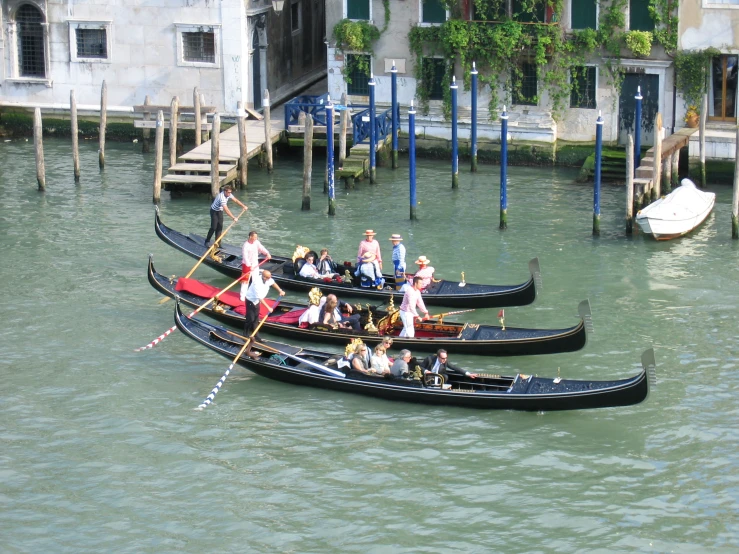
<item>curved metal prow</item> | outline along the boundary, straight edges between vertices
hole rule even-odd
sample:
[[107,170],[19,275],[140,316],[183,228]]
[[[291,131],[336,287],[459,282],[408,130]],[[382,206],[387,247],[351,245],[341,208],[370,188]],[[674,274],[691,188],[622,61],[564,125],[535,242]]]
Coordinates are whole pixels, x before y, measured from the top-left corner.
[[529,268],[530,272],[534,279],[534,282],[537,293],[542,287],[542,280],[540,266],[538,256],[529,261]]
[[653,386],[655,386],[657,382],[656,375],[656,362],[653,348],[644,351],[641,357],[642,367],[646,371],[649,389],[648,394],[651,392]]
[[579,303],[578,307],[578,311],[579,315],[584,322],[585,326],[586,332],[590,333],[594,333],[594,328],[593,324],[592,319],[591,307],[588,298]]

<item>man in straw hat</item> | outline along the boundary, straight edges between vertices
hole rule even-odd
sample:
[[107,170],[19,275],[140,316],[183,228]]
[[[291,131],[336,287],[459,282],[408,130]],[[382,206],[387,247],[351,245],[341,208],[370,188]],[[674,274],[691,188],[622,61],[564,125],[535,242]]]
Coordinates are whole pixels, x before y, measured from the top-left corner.
[[374,253],[370,252],[365,252],[362,256],[361,260],[358,265],[355,275],[360,277],[360,285],[363,287],[376,287],[380,290],[384,285],[384,279],[380,268]]
[[379,242],[374,238],[376,234],[373,230],[365,230],[365,239],[360,242],[357,258],[357,264],[361,263],[363,255],[367,252],[370,252],[374,254],[379,265],[379,268],[382,269],[382,260]]
[[429,265],[430,264],[430,260],[424,256],[420,256],[415,262],[419,267],[413,277],[420,277],[422,280],[420,290],[425,291],[431,282],[439,282],[433,279],[435,268]]
[[395,268],[396,290],[400,290],[405,283],[406,260],[405,262],[406,249],[402,243],[403,239],[400,234],[393,234],[389,240],[393,243],[392,260]]

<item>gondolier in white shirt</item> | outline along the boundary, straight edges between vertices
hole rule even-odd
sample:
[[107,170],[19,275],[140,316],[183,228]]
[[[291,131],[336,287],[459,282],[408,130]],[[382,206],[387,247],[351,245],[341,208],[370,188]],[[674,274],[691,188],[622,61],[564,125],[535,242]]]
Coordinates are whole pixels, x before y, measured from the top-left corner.
[[[421,287],[423,280],[421,277],[414,277],[412,286],[406,289],[400,309],[400,318],[403,323],[403,329],[399,336],[402,337],[415,337],[414,323],[416,318],[423,320],[429,319],[429,313],[424,304],[421,293]],[[417,308],[425,315],[422,318],[418,313]]]
[[[272,313],[272,308],[264,301],[271,287],[278,291],[280,296],[284,296],[285,292],[277,284],[272,278],[271,273],[267,269],[261,272],[257,269],[251,276],[248,287],[244,290],[246,283],[242,283],[242,292],[241,296],[245,303],[244,336],[248,338],[253,333],[257,326],[259,318],[260,304],[265,306],[268,312]],[[254,341],[251,341],[245,352],[245,354],[251,357],[251,347]],[[261,340],[257,335],[254,340]]]
[[241,278],[242,282],[247,282],[250,274],[256,271],[259,266],[259,253],[265,257],[265,261],[271,259],[271,255],[258,239],[258,233],[252,230],[249,233],[247,241],[245,241],[242,247],[242,274]]
[[239,219],[231,213],[227,206],[228,201],[232,199],[235,202],[245,210],[249,208],[232,194],[232,185],[225,185],[222,190],[216,197],[212,203],[210,209],[211,225],[204,243],[207,247],[215,234],[216,238],[220,237],[223,229],[223,211],[236,222]]

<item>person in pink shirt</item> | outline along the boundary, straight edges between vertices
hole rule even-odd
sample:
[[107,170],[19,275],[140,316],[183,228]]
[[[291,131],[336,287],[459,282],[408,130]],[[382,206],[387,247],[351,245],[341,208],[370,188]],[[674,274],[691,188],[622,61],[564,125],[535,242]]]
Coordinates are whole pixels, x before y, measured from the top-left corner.
[[430,264],[430,260],[424,256],[420,256],[415,262],[419,267],[413,277],[420,277],[422,280],[421,291],[425,291],[431,282],[439,282],[433,279],[435,268],[429,265]]
[[[403,323],[403,329],[399,335],[401,337],[415,337],[414,323],[416,318],[426,321],[430,317],[422,298],[421,293],[422,278],[417,276],[413,278],[412,287],[407,287],[400,309],[399,317]],[[417,309],[424,313],[423,318],[419,315]]]
[[365,230],[365,240],[361,241],[359,246],[357,258],[357,264],[361,263],[363,256],[366,252],[370,252],[374,254],[379,265],[380,269],[382,269],[382,261],[379,242],[374,239],[376,233],[372,230]]
[[262,254],[267,260],[271,259],[271,255],[258,239],[258,235],[256,231],[250,231],[247,241],[245,241],[242,247],[242,273],[241,280],[245,282],[248,281],[250,274],[258,268],[259,264],[259,254]]

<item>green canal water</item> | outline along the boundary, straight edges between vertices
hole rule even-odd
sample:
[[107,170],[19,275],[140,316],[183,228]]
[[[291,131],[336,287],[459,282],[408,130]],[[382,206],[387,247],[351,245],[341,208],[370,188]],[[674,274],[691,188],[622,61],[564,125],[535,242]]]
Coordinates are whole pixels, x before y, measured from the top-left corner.
[[[695,235],[665,243],[623,235],[623,188],[603,188],[601,238],[592,238],[592,188],[572,183],[577,172],[561,169],[509,167],[509,229],[498,230],[499,167],[485,166],[472,176],[463,163],[459,190],[452,191],[449,164],[421,159],[418,171],[418,221],[409,222],[407,169],[378,169],[378,186],[362,182],[352,192],[337,187],[337,215],[330,218],[317,171],[311,212],[301,212],[301,160],[278,155],[273,175],[251,165],[248,192],[237,193],[251,208],[229,237],[239,244],[253,228],[272,253],[291,254],[297,243],[317,249],[327,245],[338,260],[352,259],[365,228],[374,228],[389,260],[391,233],[403,233],[410,261],[423,254],[430,258],[439,276],[457,280],[463,270],[469,282],[516,283],[526,280],[528,260],[539,256],[544,284],[534,305],[506,309],[506,324],[547,327],[574,325],[579,300],[591,301],[595,330],[584,349],[575,353],[500,359],[457,356],[457,363],[485,371],[608,379],[637,373],[642,350],[655,347],[658,382],[646,403],[625,408],[559,413],[488,412],[412,405],[285,385],[236,369],[207,411],[193,412],[224,372],[229,362],[175,332],[152,351],[132,352],[172,326],[173,302],[162,305],[144,275],[149,252],[162,273],[184,275],[195,262],[165,245],[154,235],[151,196],[153,156],[140,154],[140,144],[109,144],[103,173],[97,167],[97,144],[83,143],[81,184],[74,185],[69,141],[46,141],[47,193],[36,191],[32,141],[0,142],[0,279],[3,300],[0,333],[0,550],[7,552],[294,552],[298,553],[491,552],[739,552],[739,362],[737,358],[739,242],[731,240],[731,189],[718,185],[715,213]],[[163,195],[162,219],[174,229],[204,233],[209,223],[207,197],[173,198]],[[202,267],[193,276],[223,286],[230,280]],[[495,322],[497,309],[458,316],[476,322]]]

